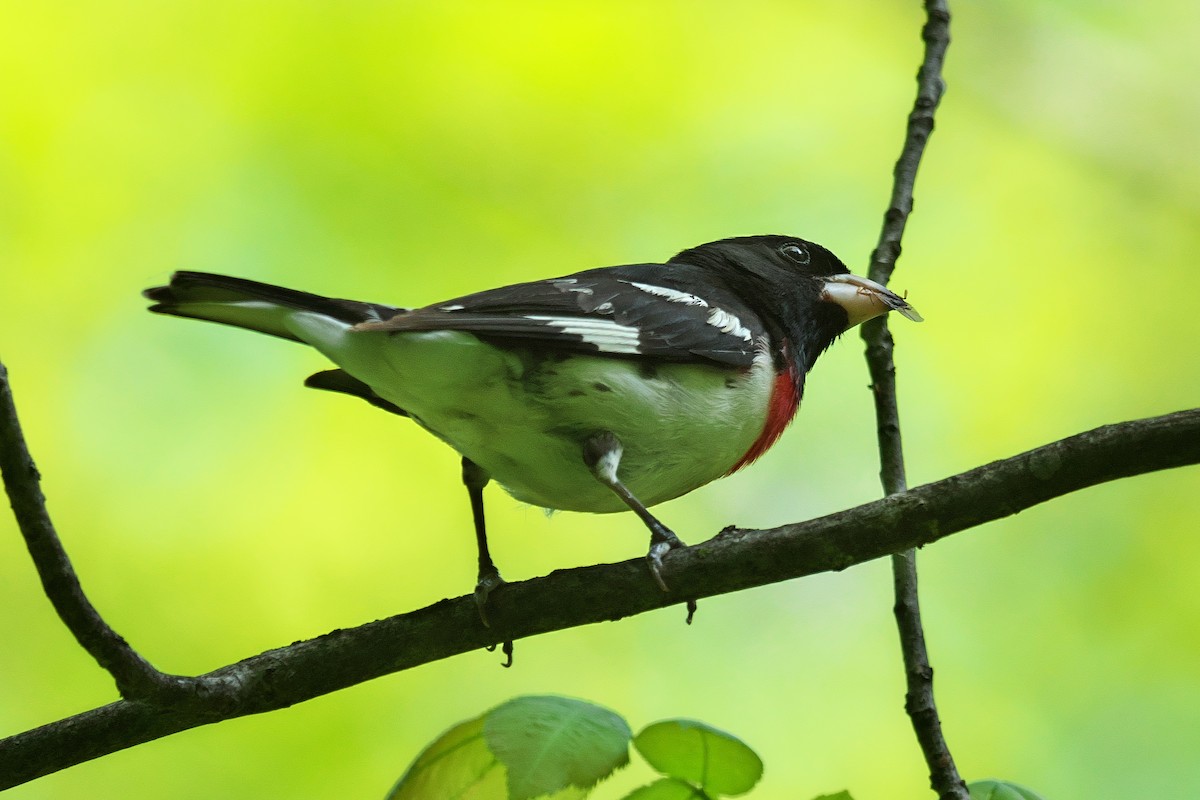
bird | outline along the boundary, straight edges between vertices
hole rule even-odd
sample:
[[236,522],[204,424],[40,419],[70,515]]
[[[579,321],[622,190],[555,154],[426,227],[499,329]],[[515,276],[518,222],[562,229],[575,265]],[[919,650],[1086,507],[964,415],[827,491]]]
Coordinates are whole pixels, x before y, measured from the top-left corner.
[[550,510],[602,513],[632,510],[651,533],[646,562],[653,581],[665,592],[664,557],[683,542],[648,509],[747,467],[773,446],[798,412],[807,377],[818,358],[845,330],[893,310],[918,323],[922,318],[907,301],[877,282],[851,273],[836,255],[814,242],[782,234],[730,237],[685,249],[663,262],[604,267],[491,289],[416,308],[332,298],[236,277],[193,271],[175,271],[167,284],[144,290],[152,312],[220,323],[306,344],[320,352],[336,367],[308,376],[305,386],[353,396],[417,424],[459,453],[476,536],[478,567],[474,598],[485,626],[488,595],[505,583],[488,548],[483,491],[493,479],[516,500]]

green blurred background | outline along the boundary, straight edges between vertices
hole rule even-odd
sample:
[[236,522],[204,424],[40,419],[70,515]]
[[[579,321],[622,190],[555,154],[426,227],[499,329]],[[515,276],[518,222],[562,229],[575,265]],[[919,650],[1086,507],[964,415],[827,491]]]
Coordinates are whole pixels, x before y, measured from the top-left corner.
[[[684,246],[730,235],[785,231],[823,242],[861,272],[877,234],[921,54],[919,2],[767,3],[21,2],[2,0],[0,35],[0,345],[59,530],[96,605],[159,668],[201,673],[259,651],[466,593],[473,583],[473,543],[455,455],[415,427],[358,403],[299,387],[322,359],[278,340],[146,314],[137,292],[180,268],[225,272],[346,297],[409,305],[604,264],[663,259]],[[946,97],[918,184],[916,209],[895,280],[929,321],[894,323],[910,483],[924,483],[1097,425],[1200,405],[1195,258],[1200,245],[1199,7],[1193,2],[1007,2],[957,4]],[[518,643],[516,668],[502,671],[497,654],[471,653],[271,714],[186,732],[62,772],[11,792],[11,798],[379,798],[424,744],[450,725],[521,693],[562,693],[622,712],[635,728],[671,715],[698,718],[744,737],[767,763],[757,797],[794,799],[849,787],[858,800],[929,798],[924,767],[906,719],[887,563],[705,601],[689,629],[679,608]],[[1200,512],[1195,468],[1098,487],[947,540],[922,552],[923,597],[943,719],[964,776],[1006,776],[1054,798],[1182,798],[1200,795]],[[858,335],[847,336],[816,368],[796,426],[755,468],[660,508],[664,520],[692,542],[728,525],[771,526],[845,508],[879,496],[873,420]],[[71,640],[43,597],[12,521],[0,514],[0,734],[13,733],[114,700],[112,683]],[[634,516],[545,515],[489,490],[494,553],[509,580],[641,554],[646,534]],[[614,798],[649,775],[633,767],[595,795]]]

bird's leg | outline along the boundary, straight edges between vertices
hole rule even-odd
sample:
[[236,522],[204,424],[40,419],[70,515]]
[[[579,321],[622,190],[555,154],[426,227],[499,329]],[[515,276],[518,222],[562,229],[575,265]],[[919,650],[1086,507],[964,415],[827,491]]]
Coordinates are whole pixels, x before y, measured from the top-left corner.
[[617,471],[623,451],[622,445],[613,433],[605,431],[591,437],[584,443],[583,458],[595,478],[608,487],[633,511],[638,515],[650,531],[651,537],[647,559],[651,573],[660,588],[665,592],[669,590],[662,576],[662,557],[672,549],[681,547],[685,544],[669,529],[648,511],[645,505],[633,495],[617,476]]
[[489,625],[485,608],[488,597],[491,591],[505,583],[491,557],[487,541],[483,497],[483,489],[491,479],[488,473],[468,458],[462,457],[462,480],[467,489],[471,505],[478,550],[478,575],[474,596],[481,620],[485,626]]

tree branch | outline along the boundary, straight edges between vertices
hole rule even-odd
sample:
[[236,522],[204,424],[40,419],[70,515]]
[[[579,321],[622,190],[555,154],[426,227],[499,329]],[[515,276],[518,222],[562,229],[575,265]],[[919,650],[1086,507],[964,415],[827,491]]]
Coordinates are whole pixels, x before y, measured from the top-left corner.
[[[503,641],[626,617],[700,597],[723,594],[825,571],[838,570],[939,539],[1088,486],[1161,469],[1200,464],[1200,408],[1154,418],[1106,426],[897,495],[811,521],[760,531],[729,528],[708,542],[672,552],[665,560],[673,593],[665,597],[648,574],[645,559],[559,571],[545,577],[500,587],[489,600],[490,629],[481,626],[472,595],[441,601],[425,608],[273,650],[193,679],[198,691],[180,694],[172,705],[140,701],[121,701],[0,740],[0,789],[8,788],[75,764],[187,729],[235,717],[279,709],[371,679]],[[0,444],[6,465],[16,444],[6,432]],[[37,511],[13,504],[18,516]]]
[[[945,89],[942,70],[949,41],[950,14],[946,0],[925,0],[926,22],[921,33],[926,47],[917,76],[918,92],[908,119],[905,141],[894,169],[893,189],[877,246],[872,255],[869,278],[887,285],[901,251],[901,241],[913,203],[913,192],[917,171],[934,124],[934,115]],[[969,800],[968,789],[958,772],[942,731],[933,691],[933,670],[928,657],[920,611],[915,549],[892,555],[895,610],[907,685],[905,706],[930,772],[931,785],[942,800]],[[884,316],[862,328],[875,405],[881,466],[880,477],[886,495],[902,494],[907,487],[896,391],[893,341]]]
[[86,596],[50,519],[40,487],[40,475],[26,445],[17,414],[6,367],[0,361],[0,470],[13,511],[47,596],[61,619],[83,648],[106,670],[113,676],[122,697],[161,697],[194,691],[190,679],[159,672],[129,646],[127,642],[105,622]]
[[918,93],[908,118],[905,141],[893,171],[893,189],[877,248],[872,254],[868,277],[884,285],[888,283],[901,252],[901,241],[913,204],[913,191],[917,173],[928,139],[934,129],[934,115],[946,88],[942,75],[945,57],[950,41],[950,13],[946,0],[924,0],[927,20],[922,29],[922,38],[925,43],[923,59],[917,73]]

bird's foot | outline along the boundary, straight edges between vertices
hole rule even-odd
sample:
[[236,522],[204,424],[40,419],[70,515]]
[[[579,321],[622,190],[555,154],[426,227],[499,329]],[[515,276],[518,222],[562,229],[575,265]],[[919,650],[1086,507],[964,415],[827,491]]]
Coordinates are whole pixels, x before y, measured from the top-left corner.
[[[682,548],[686,546],[674,533],[660,523],[651,527],[652,535],[651,544],[646,558],[652,575],[661,590],[665,593],[670,591],[662,575],[663,565],[663,557],[673,549]],[[695,599],[688,599],[686,604],[687,612],[686,624],[691,625],[697,608],[697,603]]]
[[[481,621],[484,626],[490,628],[490,622],[487,615],[486,604],[491,592],[507,583],[500,575],[498,570],[493,565],[486,568],[481,569],[479,574],[474,592],[474,598]],[[511,667],[513,662],[513,644],[511,640],[507,640],[502,643],[502,651],[506,659],[501,665],[506,668]],[[496,644],[485,649],[492,651],[496,648]]]
[[666,593],[670,591],[662,575],[663,563],[663,557],[671,550],[684,547],[684,543],[669,529],[660,524],[651,527],[651,544],[646,557],[652,576],[662,591]]
[[486,628],[491,626],[487,615],[486,608],[487,601],[492,591],[507,583],[493,565],[490,569],[480,571],[474,591],[474,598],[481,621]]

